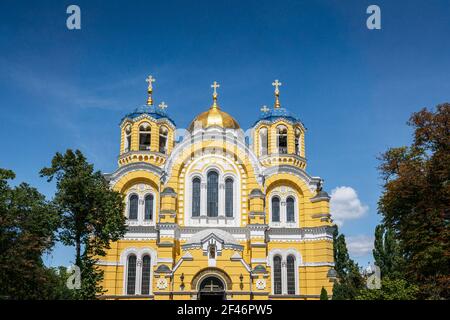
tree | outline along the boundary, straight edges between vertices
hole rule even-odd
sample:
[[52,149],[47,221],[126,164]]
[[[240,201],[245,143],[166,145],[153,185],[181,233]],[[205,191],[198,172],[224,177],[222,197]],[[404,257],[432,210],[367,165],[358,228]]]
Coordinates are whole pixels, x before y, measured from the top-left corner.
[[59,221],[57,212],[52,204],[46,201],[45,197],[34,188],[23,182],[12,189],[8,184],[7,180],[15,178],[15,174],[11,170],[0,169],[0,296],[9,299],[49,299],[53,296],[51,282],[52,276],[44,265],[41,257],[44,252],[51,250],[54,244],[56,231]]
[[320,295],[320,300],[328,300],[328,295],[327,290],[323,287],[322,287]]
[[81,271],[82,293],[78,292],[77,296],[85,299],[90,298],[95,298],[95,293],[101,293],[101,289],[98,284],[102,277],[102,272],[95,267],[96,256],[103,256],[111,241],[116,241],[124,235],[126,229],[125,224],[125,218],[123,214],[124,204],[121,194],[110,189],[107,181],[99,171],[94,171],[93,165],[88,163],[83,154],[78,149],[74,152],[70,149],[64,154],[56,153],[52,160],[51,167],[43,168],[40,173],[42,177],[46,177],[49,182],[55,179],[57,190],[53,201],[61,217],[61,230],[58,237],[64,245],[74,245],[76,249],[75,256],[76,265],[80,267]]
[[446,103],[437,106],[435,111],[424,109],[412,115],[407,125],[414,127],[414,139],[412,145],[389,149],[379,158],[381,162],[379,170],[384,181],[384,190],[379,202],[379,211],[383,216],[383,221],[386,227],[394,231],[405,260],[405,272],[408,279],[419,286],[420,298],[445,299],[450,298],[450,196],[450,104]]
[[384,277],[381,282],[381,289],[362,289],[356,298],[356,300],[415,300],[419,290],[417,286],[406,281],[402,279],[391,279],[388,277]]
[[335,228],[333,234],[333,240],[334,244],[333,248],[334,252],[335,268],[338,280],[333,287],[333,300],[354,300],[364,286],[364,280],[359,272],[358,266],[349,256],[344,235],[339,233],[337,225]]
[[394,231],[390,228],[387,228],[381,224],[376,227],[373,254],[375,263],[380,269],[382,277],[388,277],[391,279],[396,279],[403,278],[403,273],[404,261],[398,241],[395,237]]

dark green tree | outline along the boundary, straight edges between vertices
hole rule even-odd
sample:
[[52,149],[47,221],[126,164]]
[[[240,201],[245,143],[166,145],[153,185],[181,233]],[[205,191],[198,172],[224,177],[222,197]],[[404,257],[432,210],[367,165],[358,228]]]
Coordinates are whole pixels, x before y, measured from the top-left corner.
[[44,196],[24,182],[12,189],[7,182],[15,177],[11,170],[0,169],[0,297],[8,299],[51,299],[53,295],[52,276],[44,265],[42,259],[42,254],[49,251],[53,247],[55,239],[55,233],[59,223],[58,214],[53,205],[47,201]]
[[320,300],[328,300],[328,295],[327,290],[323,287],[322,287],[320,295]]
[[381,289],[368,289],[368,288],[361,290],[356,299],[359,300],[412,300],[416,299],[419,290],[417,286],[406,281],[402,279],[393,279],[386,277],[381,280]]
[[359,271],[359,267],[349,256],[344,235],[339,233],[337,225],[335,227],[333,235],[335,268],[338,278],[333,287],[333,300],[352,300],[356,298],[360,291],[365,285],[364,280]]
[[388,277],[391,279],[399,279],[404,277],[404,261],[398,241],[395,237],[394,231],[390,228],[386,228],[381,224],[375,228],[375,236],[373,254],[375,265],[379,267],[381,272],[381,277]]
[[379,201],[379,211],[383,216],[383,224],[394,231],[405,261],[405,272],[407,279],[419,286],[420,298],[441,299],[450,299],[450,293],[450,177],[450,104],[445,103],[432,110],[424,109],[412,115],[408,124],[414,128],[414,142],[409,146],[390,149],[380,156],[381,163],[379,167],[381,175],[384,180],[383,193]]
[[61,217],[61,228],[59,234],[59,238],[63,244],[75,246],[75,264],[81,268],[81,292],[76,293],[79,298],[88,299],[95,298],[95,293],[99,293],[103,290],[99,286],[99,282],[102,278],[102,272],[94,266],[98,256],[103,256],[111,241],[116,241],[124,235],[126,228],[125,223],[123,198],[118,192],[111,190],[107,181],[100,171],[94,171],[93,165],[88,163],[83,154],[78,149],[74,152],[70,149],[64,154],[58,153],[54,156],[50,167],[41,169],[40,175],[47,178],[49,182],[55,179],[57,190],[53,201]]

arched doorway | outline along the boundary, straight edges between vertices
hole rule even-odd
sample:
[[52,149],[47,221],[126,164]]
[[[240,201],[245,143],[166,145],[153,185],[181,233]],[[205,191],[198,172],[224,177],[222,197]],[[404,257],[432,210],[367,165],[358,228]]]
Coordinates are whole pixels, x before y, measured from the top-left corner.
[[200,282],[198,294],[198,300],[216,301],[221,300],[225,300],[225,288],[224,284],[221,279],[215,276],[207,276]]

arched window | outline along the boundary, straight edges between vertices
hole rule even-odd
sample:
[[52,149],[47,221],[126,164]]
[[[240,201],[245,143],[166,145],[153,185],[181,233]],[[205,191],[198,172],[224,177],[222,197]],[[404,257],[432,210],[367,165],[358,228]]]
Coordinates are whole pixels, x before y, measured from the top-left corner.
[[290,255],[287,258],[286,270],[287,272],[287,294],[295,294],[296,292],[295,273],[295,260],[294,256]]
[[168,134],[168,130],[165,126],[161,126],[159,132],[159,152],[164,154],[167,153],[167,146]]
[[268,154],[268,129],[264,127],[265,128],[261,128],[259,132],[260,151],[260,156],[263,156]]
[[271,202],[272,206],[272,222],[280,222],[280,198],[276,196],[274,197],[273,197]]
[[153,218],[153,212],[154,196],[151,194],[149,194],[145,196],[144,206],[144,219],[147,220],[152,220]]
[[234,182],[232,178],[227,178],[225,181],[225,213],[226,217],[233,217],[233,188]]
[[150,281],[151,281],[150,277],[151,271],[151,263],[150,265],[151,260],[149,255],[145,255],[142,259],[142,271],[141,290],[141,294],[145,295],[149,295],[150,293]]
[[137,220],[138,216],[138,196],[134,194],[129,197],[129,210],[128,219],[133,220]]
[[277,141],[278,153],[282,154],[286,154],[287,152],[287,128],[283,125],[281,125],[277,127]]
[[287,198],[286,203],[286,221],[289,222],[295,222],[295,202],[294,198],[290,196],[290,197]]
[[127,291],[126,291],[128,295],[133,295],[135,294],[136,280],[136,256],[131,254],[128,258],[127,267]]
[[210,171],[207,176],[207,216],[210,217],[217,217],[218,215],[218,173],[214,171]]
[[192,184],[192,216],[195,217],[200,216],[200,192],[201,182],[200,178],[197,177],[193,179]]
[[274,281],[273,279],[274,286],[273,291],[274,289],[274,294],[282,294],[282,283],[281,264],[281,257],[279,256],[275,256],[273,260],[273,271]]
[[150,150],[151,138],[151,129],[150,124],[146,123],[142,124],[141,124],[139,128],[139,150]]
[[300,155],[300,136],[301,134],[300,129],[297,128],[295,131],[295,153],[298,155]]
[[131,145],[131,125],[127,125],[127,127],[125,129],[125,135],[124,148],[124,152],[126,152],[130,151]]

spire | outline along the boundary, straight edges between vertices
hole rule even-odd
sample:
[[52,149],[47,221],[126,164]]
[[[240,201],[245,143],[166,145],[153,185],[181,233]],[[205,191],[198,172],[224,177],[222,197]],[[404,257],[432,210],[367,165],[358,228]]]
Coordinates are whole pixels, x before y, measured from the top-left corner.
[[277,109],[281,107],[281,105],[279,99],[279,92],[280,94],[279,88],[282,84],[279,80],[275,80],[272,84],[275,88],[275,103],[274,108]]
[[218,108],[217,102],[217,98],[218,94],[217,93],[217,88],[221,87],[220,86],[215,80],[211,86],[212,89],[213,87],[213,106],[212,104],[211,108]]
[[146,82],[148,83],[148,94],[147,105],[151,106],[152,104],[153,106],[152,92],[153,94],[153,87],[152,83],[156,81],[157,80],[150,75],[146,78]]

